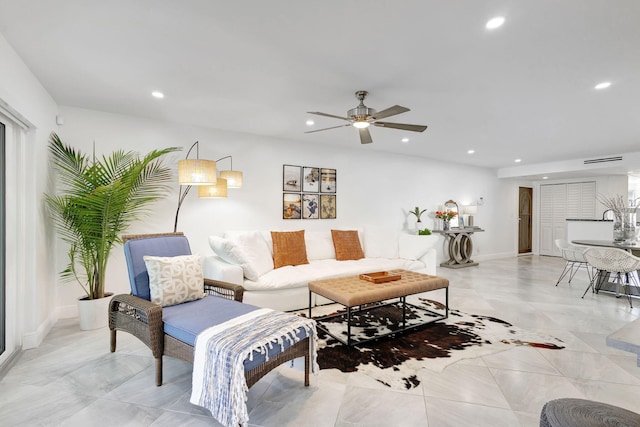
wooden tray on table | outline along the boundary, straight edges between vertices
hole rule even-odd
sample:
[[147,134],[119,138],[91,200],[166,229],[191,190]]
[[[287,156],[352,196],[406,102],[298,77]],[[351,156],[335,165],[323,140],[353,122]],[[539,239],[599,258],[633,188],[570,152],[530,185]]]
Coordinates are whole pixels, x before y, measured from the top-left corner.
[[358,275],[361,280],[365,280],[374,283],[381,283],[393,281],[402,279],[400,274],[393,274],[386,271],[382,271],[380,272],[375,272],[362,274]]

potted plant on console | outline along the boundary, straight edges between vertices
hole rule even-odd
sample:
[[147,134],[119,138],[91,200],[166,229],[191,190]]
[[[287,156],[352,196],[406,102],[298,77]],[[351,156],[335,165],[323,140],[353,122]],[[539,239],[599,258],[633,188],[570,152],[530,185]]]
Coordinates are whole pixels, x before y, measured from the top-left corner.
[[115,245],[121,243],[120,237],[133,222],[149,211],[149,204],[166,196],[169,189],[168,184],[172,177],[171,169],[163,165],[162,157],[178,148],[155,150],[141,158],[137,152],[119,150],[101,158],[86,155],[63,143],[57,134],[51,133],[49,141],[50,160],[61,187],[58,194],[44,194],[45,201],[57,232],[62,240],[69,245],[68,254],[70,264],[59,274],[63,281],[77,281],[86,293],[78,302],[81,329],[86,330],[106,326],[108,298],[111,294],[105,293],[105,276],[108,259]]
[[414,210],[408,212],[412,214],[416,217],[415,229],[419,231],[420,231],[426,228],[425,224],[421,221],[421,217],[423,213],[427,211],[427,209],[424,209],[420,210],[419,207],[415,207]]

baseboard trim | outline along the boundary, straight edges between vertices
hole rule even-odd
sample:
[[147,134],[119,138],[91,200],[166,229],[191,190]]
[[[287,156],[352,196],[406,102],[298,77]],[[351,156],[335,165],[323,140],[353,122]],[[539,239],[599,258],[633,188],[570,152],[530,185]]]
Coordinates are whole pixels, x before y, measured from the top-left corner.
[[65,319],[78,317],[78,309],[77,304],[73,304],[69,305],[61,306],[56,307],[56,311],[55,309],[57,319]]
[[515,256],[518,255],[512,252],[505,252],[503,253],[486,254],[482,255],[472,255],[472,259],[477,262],[497,259],[510,258]]
[[57,319],[52,317],[50,317],[42,323],[40,325],[35,332],[25,333],[22,340],[22,348],[26,350],[26,349],[37,348],[42,342],[46,336],[51,330]]
[[21,347],[16,348],[0,367],[0,381],[5,376],[8,371],[16,364],[23,351]]

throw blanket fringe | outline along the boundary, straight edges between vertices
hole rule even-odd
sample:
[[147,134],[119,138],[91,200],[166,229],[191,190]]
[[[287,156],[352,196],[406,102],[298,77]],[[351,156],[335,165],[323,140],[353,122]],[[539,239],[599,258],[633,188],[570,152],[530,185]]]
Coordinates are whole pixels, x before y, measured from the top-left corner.
[[194,365],[192,379],[192,391],[190,402],[209,409],[215,419],[225,426],[246,426],[249,418],[246,404],[248,388],[246,382],[243,363],[246,359],[253,360],[254,352],[262,353],[268,361],[268,352],[275,344],[280,345],[282,352],[285,341],[292,345],[301,340],[296,334],[302,327],[310,338],[312,373],[318,373],[317,356],[317,336],[315,326],[315,321],[299,316],[267,309],[258,309],[205,330],[197,336],[194,354]]

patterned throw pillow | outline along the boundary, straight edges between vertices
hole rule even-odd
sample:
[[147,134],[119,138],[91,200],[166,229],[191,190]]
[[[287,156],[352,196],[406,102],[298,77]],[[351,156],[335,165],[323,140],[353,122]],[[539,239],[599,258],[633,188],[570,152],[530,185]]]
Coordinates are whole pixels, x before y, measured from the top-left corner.
[[356,260],[364,258],[364,254],[360,242],[357,230],[331,230],[333,240],[336,253],[336,260]]
[[151,301],[162,306],[169,306],[199,299],[204,297],[204,282],[200,255],[187,255],[185,256],[167,257],[145,256],[143,257],[149,276],[149,282]]
[[309,263],[307,256],[304,234],[304,230],[292,232],[271,232],[273,243],[273,250],[274,268],[278,268],[283,266],[290,265],[294,266]]

